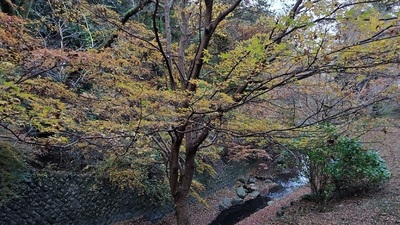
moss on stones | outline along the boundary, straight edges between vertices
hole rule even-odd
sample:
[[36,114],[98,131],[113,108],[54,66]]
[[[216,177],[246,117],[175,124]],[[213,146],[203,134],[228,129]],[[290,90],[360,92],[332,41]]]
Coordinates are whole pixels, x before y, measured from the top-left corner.
[[22,177],[23,173],[25,170],[26,166],[24,162],[22,154],[21,154],[10,145],[4,142],[0,142],[0,205],[5,203],[9,198],[15,194],[15,190],[17,187],[19,181]]

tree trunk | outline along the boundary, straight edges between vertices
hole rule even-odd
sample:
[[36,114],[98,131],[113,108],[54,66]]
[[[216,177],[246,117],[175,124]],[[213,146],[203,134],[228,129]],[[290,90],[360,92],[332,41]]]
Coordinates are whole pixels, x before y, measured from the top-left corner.
[[198,146],[193,147],[195,148],[187,148],[186,151],[185,163],[179,174],[179,179],[177,182],[178,186],[177,190],[173,195],[175,204],[177,224],[180,225],[189,225],[190,221],[189,206],[187,202],[193,177],[195,170],[195,159],[196,153]]
[[177,225],[190,225],[190,221],[189,206],[187,202],[187,196],[179,196],[175,201],[176,217]]
[[[195,158],[200,145],[202,144],[209,134],[209,130],[206,126],[200,129],[196,129],[193,125],[186,125],[178,128],[179,132],[171,133],[172,141],[171,151],[169,164],[170,166],[170,175],[169,179],[171,192],[175,205],[177,225],[189,225],[190,223],[189,206],[187,202],[193,177],[195,170]],[[185,155],[184,160],[180,160],[179,151],[185,137]]]
[[165,4],[164,2],[165,26],[166,44],[166,52],[168,64],[172,67],[172,55],[171,44],[172,46],[171,21],[170,17],[171,9],[173,4],[173,0],[166,0]]
[[188,41],[190,37],[189,23],[189,19],[190,17],[186,10],[187,0],[183,0],[181,1],[180,26],[181,36],[180,36],[178,52],[178,71],[180,75],[181,79],[181,87],[183,90],[186,86],[186,82],[189,80],[188,79],[185,67],[186,62],[185,53],[186,46]]

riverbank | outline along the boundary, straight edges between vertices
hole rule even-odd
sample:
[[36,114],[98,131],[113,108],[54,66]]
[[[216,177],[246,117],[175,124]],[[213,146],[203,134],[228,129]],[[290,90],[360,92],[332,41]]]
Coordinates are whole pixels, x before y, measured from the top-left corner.
[[[400,224],[400,125],[400,121],[394,120],[391,127],[385,127],[386,133],[382,132],[382,128],[376,128],[376,131],[370,133],[362,138],[366,143],[377,150],[386,162],[391,171],[392,176],[389,182],[384,186],[382,190],[375,192],[371,192],[365,195],[355,195],[342,199],[328,202],[327,204],[322,206],[312,202],[303,200],[299,201],[295,201],[291,204],[282,204],[285,208],[277,217],[274,211],[279,212],[280,209],[278,205],[273,211],[273,207],[269,207],[254,214],[245,220],[237,224],[244,225],[270,224],[273,225],[287,225],[291,224],[302,225],[314,224],[315,225],[329,225],[344,224],[359,225],[380,224],[391,225]],[[301,190],[297,190],[301,196]],[[287,196],[288,199],[293,196]]]
[[272,223],[275,218],[280,215],[284,215],[285,209],[295,204],[300,201],[301,197],[305,195],[310,193],[311,189],[307,186],[303,186],[295,190],[291,193],[281,198],[274,200],[272,204],[260,210],[248,217],[236,224],[239,225],[248,225],[267,224]]

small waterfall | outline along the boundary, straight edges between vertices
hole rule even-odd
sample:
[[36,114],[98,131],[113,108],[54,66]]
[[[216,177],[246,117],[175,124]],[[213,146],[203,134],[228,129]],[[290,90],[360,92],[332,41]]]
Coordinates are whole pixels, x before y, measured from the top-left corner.
[[293,178],[289,178],[288,180],[280,179],[279,177],[273,181],[279,185],[279,190],[270,192],[265,196],[269,197],[273,199],[278,199],[283,197],[293,192],[294,190],[307,184],[309,181],[308,177],[306,173],[307,169],[305,164],[302,160],[301,166],[302,164],[302,167],[299,172],[298,176]]

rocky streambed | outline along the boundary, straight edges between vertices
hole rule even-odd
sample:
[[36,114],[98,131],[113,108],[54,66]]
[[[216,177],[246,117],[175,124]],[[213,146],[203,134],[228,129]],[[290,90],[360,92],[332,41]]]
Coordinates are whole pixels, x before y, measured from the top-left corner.
[[209,225],[229,225],[234,224],[240,221],[261,209],[273,204],[275,200],[285,196],[294,190],[306,184],[308,180],[304,174],[300,173],[298,174],[282,174],[278,175],[274,178],[260,177],[254,177],[240,178],[236,186],[236,197],[222,199],[219,205],[220,213]]
[[[308,182],[307,178],[301,173],[301,168],[297,168],[289,171],[275,168],[265,168],[264,164],[256,165],[245,174],[234,179],[233,184],[220,189],[215,192],[204,197],[204,201],[208,204],[203,204],[199,202],[195,202],[190,205],[189,213],[193,224],[210,225],[215,225],[222,224],[226,225],[234,224],[245,221],[252,215],[263,208],[270,207],[272,209],[278,205],[280,201],[290,195],[295,190]],[[125,225],[176,224],[174,213],[170,213],[158,221],[148,221],[144,218],[138,218],[114,224]]]

